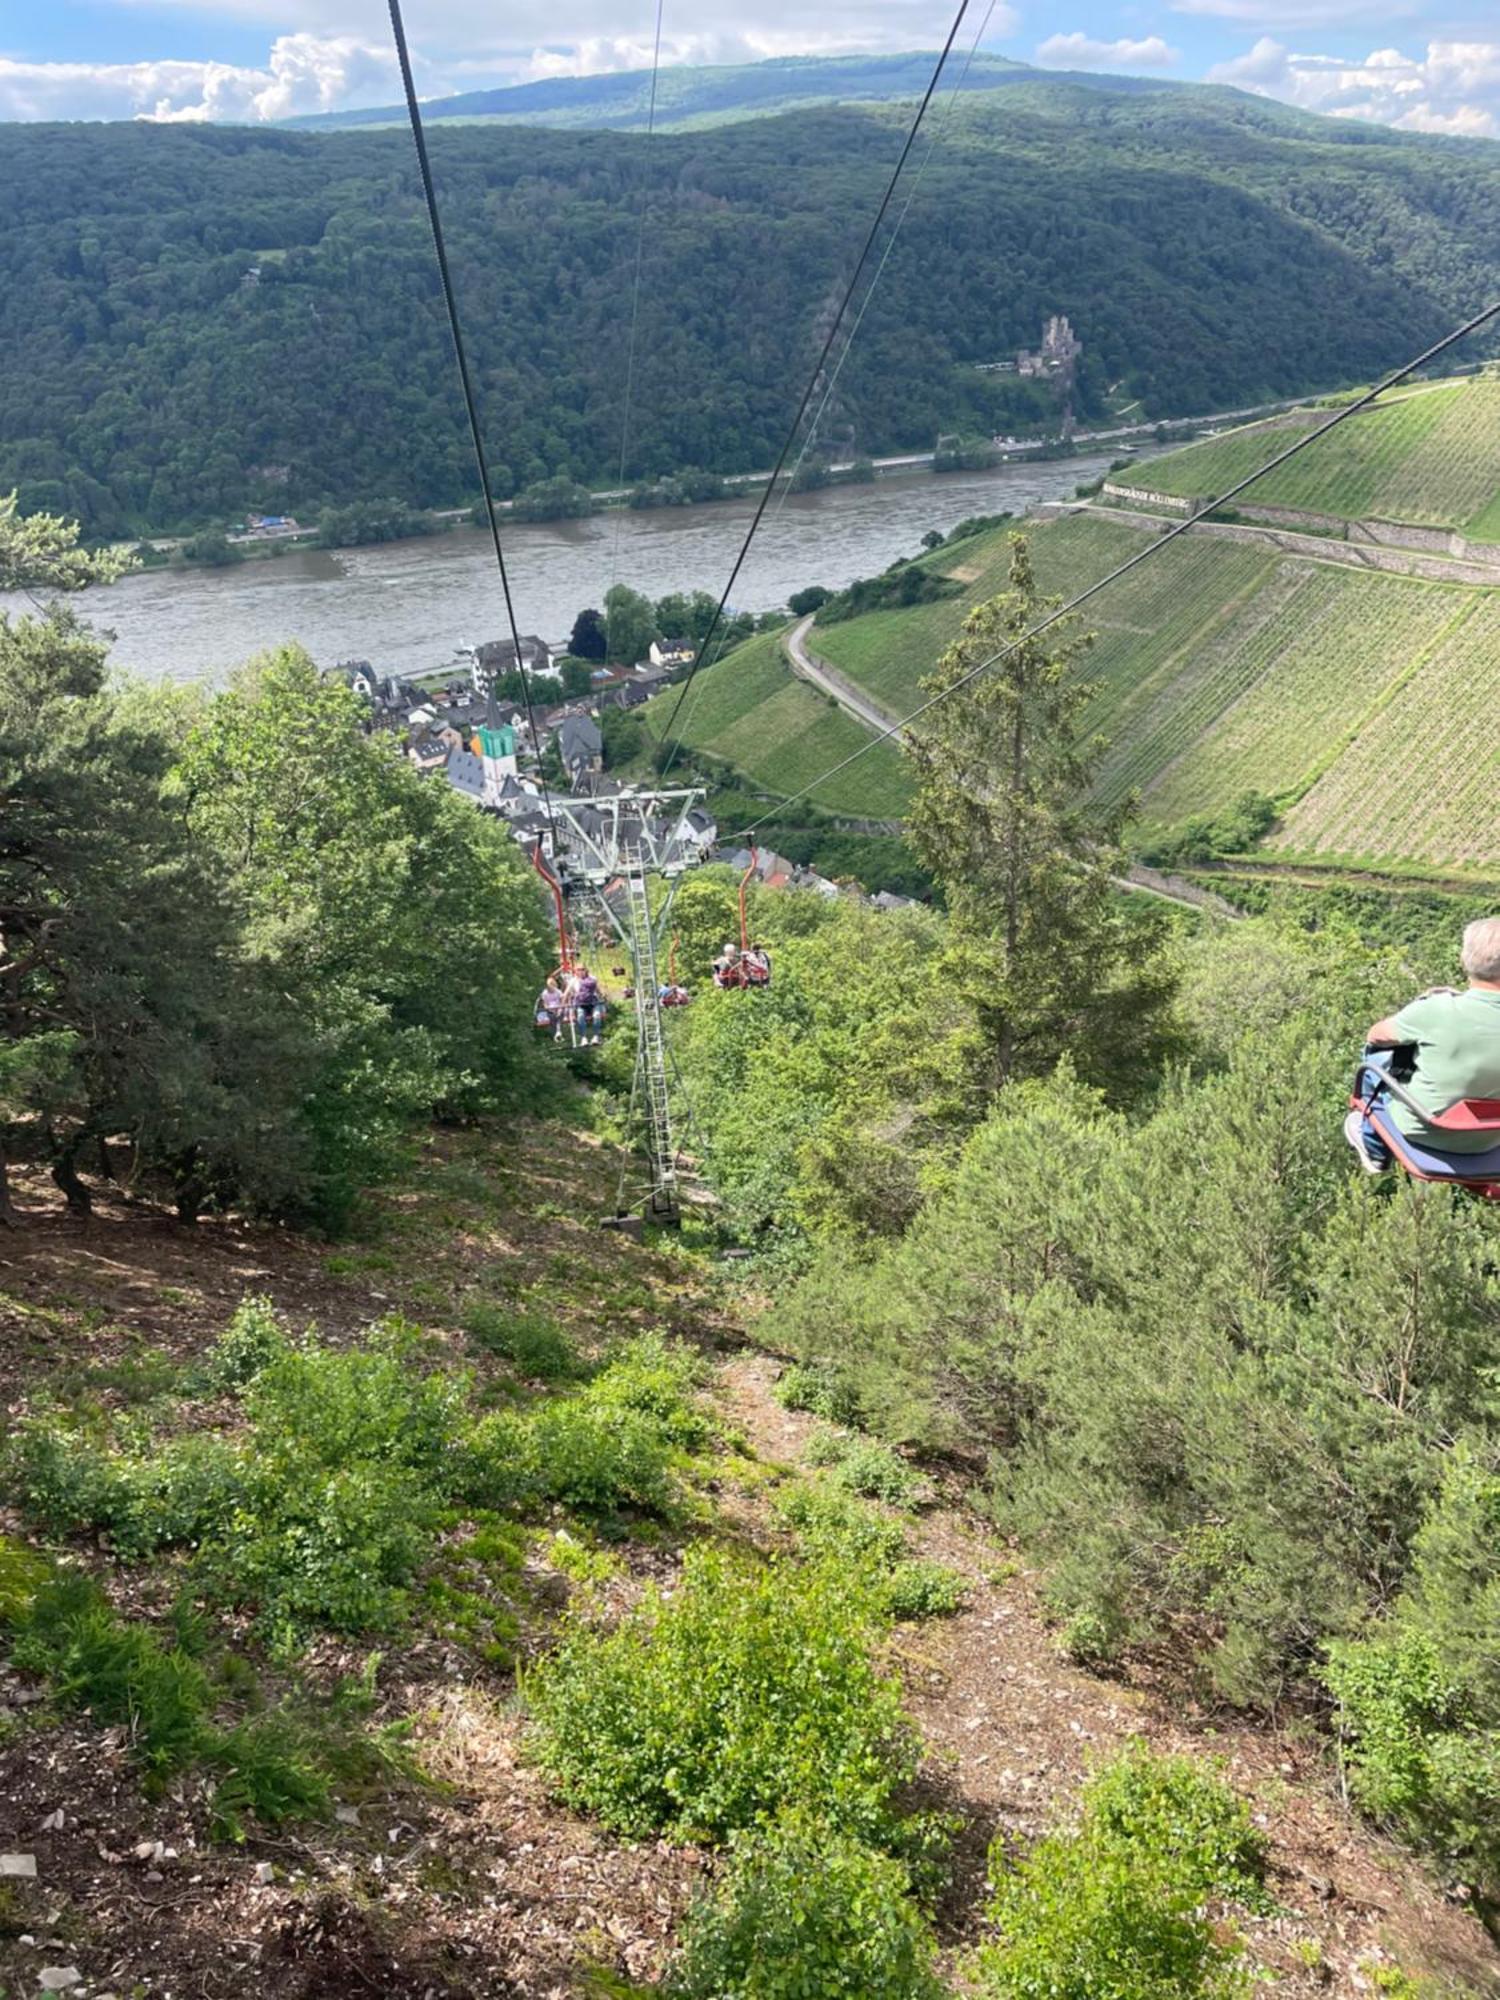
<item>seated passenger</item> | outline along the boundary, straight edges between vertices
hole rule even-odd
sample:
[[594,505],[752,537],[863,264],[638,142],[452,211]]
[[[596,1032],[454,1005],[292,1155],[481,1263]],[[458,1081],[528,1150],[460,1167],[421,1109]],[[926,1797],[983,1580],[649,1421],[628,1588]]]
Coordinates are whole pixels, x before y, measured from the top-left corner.
[[556,974],[549,975],[537,999],[535,1013],[535,1021],[538,1029],[551,1030],[555,1041],[561,1041],[566,1002]]
[[713,962],[712,973],[715,984],[721,988],[738,988],[747,983],[740,948],[732,943],[727,943],[719,957]]
[[[1469,983],[1466,991],[1439,990],[1423,994],[1394,1015],[1375,1023],[1366,1038],[1369,1049],[1411,1048],[1415,1065],[1405,1087],[1423,1106],[1438,1114],[1464,1099],[1500,1099],[1500,917],[1471,922],[1464,931],[1461,962]],[[1457,1155],[1492,1151],[1496,1144],[1493,1132],[1460,1132],[1431,1127],[1393,1096],[1387,1110],[1397,1128],[1430,1150]],[[1391,1163],[1390,1151],[1366,1116],[1353,1109],[1345,1120],[1345,1135],[1370,1174],[1382,1173]]]
[[771,979],[771,969],[769,955],[765,948],[758,943],[750,946],[743,956],[744,978],[748,986],[768,986]]
[[679,1007],[689,1003],[691,996],[686,988],[676,982],[670,981],[660,986],[658,998],[661,1007]]
[[586,966],[580,966],[574,979],[571,996],[579,1032],[580,1045],[599,1044],[605,1009],[604,997],[597,981]]

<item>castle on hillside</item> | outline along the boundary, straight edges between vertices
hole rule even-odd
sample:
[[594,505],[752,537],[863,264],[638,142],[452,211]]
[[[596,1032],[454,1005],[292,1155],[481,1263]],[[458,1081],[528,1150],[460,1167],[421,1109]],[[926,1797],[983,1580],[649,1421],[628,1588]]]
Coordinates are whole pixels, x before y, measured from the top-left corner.
[[1021,350],[1016,360],[1020,377],[1060,379],[1071,384],[1083,343],[1074,334],[1069,319],[1064,315],[1052,315],[1046,320],[1041,347],[1037,350]]

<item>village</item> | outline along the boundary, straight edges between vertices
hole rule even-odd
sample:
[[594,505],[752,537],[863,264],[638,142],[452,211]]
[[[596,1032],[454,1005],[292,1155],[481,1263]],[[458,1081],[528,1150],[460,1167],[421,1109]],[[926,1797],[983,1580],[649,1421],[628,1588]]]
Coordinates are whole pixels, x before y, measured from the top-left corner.
[[[425,778],[448,785],[477,809],[505,820],[518,844],[551,860],[553,835],[547,796],[564,789],[580,824],[589,825],[589,802],[610,800],[629,788],[607,770],[605,716],[637,709],[694,665],[695,650],[688,644],[652,639],[646,657],[633,666],[589,666],[587,691],[542,705],[501,691],[557,679],[562,665],[580,666],[537,634],[520,637],[520,656],[512,639],[498,639],[460,650],[456,669],[412,677],[382,673],[369,661],[350,659],[325,670],[325,675],[347,686],[365,706],[365,729],[400,737],[405,757]],[[860,893],[768,848],[736,846],[717,853],[718,825],[710,813],[697,808],[684,817],[682,833],[704,860],[712,856],[771,890],[795,889],[831,898]],[[879,908],[903,907],[910,899],[883,889],[867,900]]]

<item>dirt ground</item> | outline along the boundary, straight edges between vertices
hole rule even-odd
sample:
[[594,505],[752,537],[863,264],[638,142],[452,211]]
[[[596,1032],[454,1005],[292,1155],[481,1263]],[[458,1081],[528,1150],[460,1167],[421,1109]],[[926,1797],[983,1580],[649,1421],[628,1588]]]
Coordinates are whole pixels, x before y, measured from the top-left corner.
[[[233,1846],[209,1840],[206,1786],[191,1778],[148,1800],[122,1733],[54,1709],[24,1676],[0,1669],[0,1853],[35,1856],[36,1877],[0,1877],[0,2000],[40,1992],[43,1971],[78,1973],[67,1993],[120,2000],[345,2000],[355,1995],[549,1999],[620,1991],[594,1975],[644,1984],[661,1975],[678,1919],[710,1864],[697,1850],[617,1841],[553,1804],[527,1764],[513,1674],[420,1631],[385,1648],[378,1674],[380,1718],[409,1717],[429,1783],[394,1785],[343,1804],[335,1821]],[[475,1286],[546,1305],[585,1347],[653,1325],[698,1341],[713,1357],[715,1401],[761,1465],[758,1478],[722,1495],[731,1531],[764,1536],[767,1481],[800,1461],[812,1423],[773,1401],[776,1362],[749,1349],[727,1306],[723,1274],[671,1250],[649,1249],[594,1225],[613,1202],[615,1160],[590,1134],[555,1125],[434,1136],[401,1193],[377,1199],[356,1242],[327,1245],[219,1219],[184,1227],[147,1206],[106,1194],[88,1223],[58,1214],[49,1187],[21,1185],[28,1226],[0,1239],[0,1397],[11,1422],[60,1376],[110,1407],[157,1367],[196,1358],[252,1291],[337,1340],[396,1310],[463,1352],[458,1309]],[[966,1576],[969,1601],[955,1617],[897,1629],[890,1646],[929,1748],[928,1782],[962,1822],[957,1883],[942,1912],[946,1964],[955,1981],[981,1932],[983,1853],[996,1829],[1029,1838],[1064,1816],[1091,1759],[1130,1737],[1221,1759],[1269,1837],[1278,1914],[1248,1924],[1251,1955],[1287,1996],[1367,1993],[1385,1961],[1500,1996],[1500,1951],[1426,1870],[1345,1811],[1326,1753],[1305,1731],[1281,1734],[1201,1711],[1145,1669],[1106,1681],[1067,1664],[1053,1644],[1030,1576],[956,1495],[917,1516],[912,1541]],[[522,1651],[542,1645],[569,1586],[533,1549]],[[620,1600],[676,1563],[673,1545],[625,1545]],[[357,1669],[367,1648],[329,1642],[314,1648],[304,1669],[315,1682]]]

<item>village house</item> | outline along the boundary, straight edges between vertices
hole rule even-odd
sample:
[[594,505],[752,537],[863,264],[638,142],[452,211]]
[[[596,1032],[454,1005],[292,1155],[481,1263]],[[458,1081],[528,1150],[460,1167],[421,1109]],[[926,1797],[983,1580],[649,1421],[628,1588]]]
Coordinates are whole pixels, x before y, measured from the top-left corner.
[[568,714],[559,723],[556,737],[559,756],[570,786],[575,790],[581,789],[581,781],[603,771],[603,738],[597,721],[586,713]]
[[[471,671],[476,692],[485,693],[493,683],[517,669],[517,655],[515,643],[511,638],[484,642],[474,650]],[[528,676],[551,674],[555,657],[548,643],[536,635],[522,635],[520,642],[520,666]]]
[[695,650],[688,642],[652,640],[649,650],[649,665],[665,673],[692,666],[695,659]]

